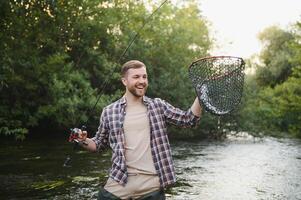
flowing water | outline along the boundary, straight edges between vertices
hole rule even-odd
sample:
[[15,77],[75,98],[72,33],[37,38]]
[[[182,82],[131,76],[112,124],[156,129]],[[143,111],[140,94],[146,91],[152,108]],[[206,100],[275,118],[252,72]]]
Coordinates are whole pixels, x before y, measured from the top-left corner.
[[[211,200],[265,200],[284,199],[301,200],[301,140],[267,138],[259,140],[246,137],[244,138],[234,138],[218,142],[199,141],[191,142],[185,142],[175,141],[171,143],[178,181],[176,185],[167,191],[167,200],[198,200],[202,199]],[[110,166],[110,153],[96,154],[83,151],[73,151],[71,145],[61,139],[56,138],[52,139],[29,139],[21,142],[1,140],[0,147],[0,199],[95,199],[100,185],[106,181],[107,171]],[[69,167],[62,167],[67,155],[72,157]]]

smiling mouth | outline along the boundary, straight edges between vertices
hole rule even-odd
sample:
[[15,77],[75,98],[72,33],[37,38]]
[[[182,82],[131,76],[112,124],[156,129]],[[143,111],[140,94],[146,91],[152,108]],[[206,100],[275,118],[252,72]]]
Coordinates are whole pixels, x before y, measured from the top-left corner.
[[140,85],[135,87],[138,89],[144,89],[146,87],[144,85]]

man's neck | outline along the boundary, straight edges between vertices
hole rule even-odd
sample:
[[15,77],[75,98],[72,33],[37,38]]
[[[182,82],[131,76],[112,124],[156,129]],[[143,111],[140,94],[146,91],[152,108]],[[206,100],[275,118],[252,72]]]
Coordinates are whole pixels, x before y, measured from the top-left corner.
[[139,104],[141,104],[143,100],[143,97],[137,97],[130,93],[131,92],[126,92],[125,95],[126,100],[128,105]]

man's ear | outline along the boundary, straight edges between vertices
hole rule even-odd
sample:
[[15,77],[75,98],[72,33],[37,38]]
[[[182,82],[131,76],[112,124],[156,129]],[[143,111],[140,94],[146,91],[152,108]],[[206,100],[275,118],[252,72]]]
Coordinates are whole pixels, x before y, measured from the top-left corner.
[[127,84],[127,82],[125,78],[123,77],[122,76],[121,80],[124,86],[128,85]]

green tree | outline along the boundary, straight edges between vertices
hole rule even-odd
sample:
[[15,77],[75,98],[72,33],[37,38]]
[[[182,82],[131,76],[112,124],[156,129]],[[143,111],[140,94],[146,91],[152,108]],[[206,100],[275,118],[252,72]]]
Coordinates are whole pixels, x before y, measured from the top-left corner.
[[292,65],[289,60],[293,57],[293,52],[290,46],[294,39],[294,35],[290,31],[286,31],[276,26],[272,26],[267,28],[259,34],[258,38],[263,45],[263,49],[260,55],[260,59],[264,65],[258,67],[256,75],[257,75],[257,80],[260,86],[269,86],[273,87],[278,84],[280,84],[287,80],[287,79],[291,73]]
[[264,48],[259,57],[263,66],[257,66],[255,74],[247,78],[244,105],[239,114],[240,118],[240,127],[241,129],[253,132],[275,135],[290,135],[300,137],[300,133],[301,129],[300,124],[301,103],[300,98],[300,69],[301,63],[300,54],[301,50],[300,43],[300,32],[301,28],[300,23],[296,23],[295,28],[289,31],[282,30],[276,27],[272,27],[265,30],[260,36],[262,42],[264,42]]
[[[95,47],[100,38],[96,37],[95,29],[103,26],[99,25],[95,28],[91,25],[94,13],[90,8],[96,9],[99,3],[95,1],[84,2],[80,1],[9,1],[2,4],[1,33],[1,57],[0,61],[1,69],[1,110],[0,121],[2,134],[13,134],[20,138],[30,129],[36,127],[44,127],[44,133],[55,122],[57,126],[66,128],[76,121],[81,119],[87,119],[86,113],[81,112],[87,110],[95,101],[95,92],[91,85],[95,86],[98,82],[93,81],[93,69],[97,63],[102,62],[99,66],[104,73],[99,77],[100,83],[107,77],[114,79],[114,76],[104,76],[110,68],[112,63],[107,59],[107,55]],[[104,100],[98,105],[98,109],[108,102]],[[41,121],[46,121],[46,125],[41,126]],[[82,23],[87,20],[85,27]],[[85,62],[81,62],[83,57]],[[115,95],[111,93],[107,96]],[[102,98],[106,100],[106,95]]]
[[[151,1],[147,2],[130,0],[98,1],[94,0],[84,1],[77,0],[63,1],[14,0],[1,2],[0,63],[1,68],[0,79],[0,108],[0,134],[12,134],[22,138],[26,132],[34,130],[46,133],[52,126],[57,130],[64,130],[84,122],[90,117],[88,124],[96,126],[102,107],[113,101],[120,96],[123,89],[120,80],[118,67],[127,59],[138,59],[143,61],[148,65],[151,83],[149,95],[165,98],[178,106],[190,106],[193,99],[193,90],[187,76],[187,67],[194,58],[207,55],[211,44],[206,22],[202,17],[196,3],[191,1],[181,7],[166,3],[152,19],[147,18],[158,5]],[[141,33],[123,59],[119,59],[122,53],[137,32]],[[84,112],[92,108],[96,101],[98,92],[102,95],[94,113]],[[143,23],[146,23],[145,29],[141,30]]]

